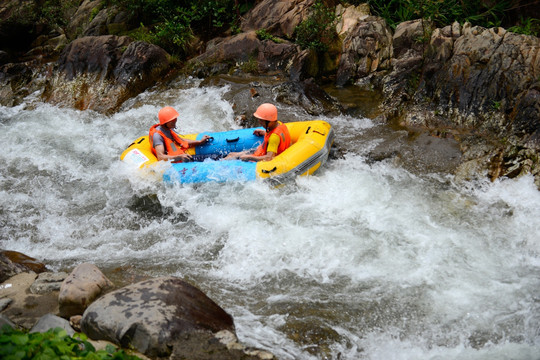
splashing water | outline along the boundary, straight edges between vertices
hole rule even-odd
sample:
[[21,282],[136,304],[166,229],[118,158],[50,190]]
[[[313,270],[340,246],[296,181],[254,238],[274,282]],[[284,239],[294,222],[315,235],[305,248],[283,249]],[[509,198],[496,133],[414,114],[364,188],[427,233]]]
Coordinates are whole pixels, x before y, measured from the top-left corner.
[[277,189],[263,182],[164,186],[150,174],[133,170],[119,161],[119,155],[131,141],[147,132],[161,106],[172,105],[181,112],[178,130],[182,133],[236,129],[232,107],[223,97],[228,88],[174,88],[160,92],[148,92],[128,102],[120,112],[109,117],[89,111],[82,112],[54,107],[29,98],[25,104],[12,108],[0,107],[1,142],[5,144],[0,157],[1,174],[0,247],[33,256],[57,271],[91,261],[106,271],[119,268],[146,276],[175,275],[193,282],[233,316],[241,342],[271,351],[281,359],[540,359],[540,195],[531,177],[487,183],[456,184],[450,176],[417,176],[384,162],[368,165],[363,154],[378,141],[362,138],[363,131],[378,126],[367,119],[342,116],[324,119],[334,126],[337,144],[350,150],[343,158],[330,160],[316,176],[304,177]]

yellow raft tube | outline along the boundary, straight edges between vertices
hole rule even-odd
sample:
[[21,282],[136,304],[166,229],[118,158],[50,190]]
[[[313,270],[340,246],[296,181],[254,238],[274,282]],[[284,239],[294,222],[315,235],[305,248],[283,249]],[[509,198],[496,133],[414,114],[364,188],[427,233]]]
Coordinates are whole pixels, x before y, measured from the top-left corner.
[[[311,175],[315,172],[326,162],[334,140],[334,133],[330,124],[321,120],[306,121],[285,123],[291,136],[291,146],[282,153],[270,161],[248,162],[237,160],[199,161],[180,163],[172,163],[170,168],[163,173],[163,180],[167,182],[194,183],[214,181],[220,182],[240,180],[270,179],[274,182],[280,183],[297,176]],[[206,156],[225,156],[231,152],[254,149],[264,140],[259,136],[254,136],[253,131],[257,128],[251,128],[221,132],[207,132],[195,134],[180,135],[181,137],[196,140],[207,134],[211,137],[211,141],[206,144],[193,148],[188,149],[187,153],[204,158]],[[121,155],[120,160],[139,168],[150,166],[158,161],[151,151],[148,136],[142,136],[133,142]]]

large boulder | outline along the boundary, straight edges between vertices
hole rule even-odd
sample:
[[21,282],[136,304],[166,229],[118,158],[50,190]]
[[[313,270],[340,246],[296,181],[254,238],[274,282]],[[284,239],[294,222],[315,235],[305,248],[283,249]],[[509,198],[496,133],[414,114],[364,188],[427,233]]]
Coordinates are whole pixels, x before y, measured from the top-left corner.
[[140,93],[160,80],[169,67],[168,54],[158,46],[139,41],[134,41],[130,38],[125,36],[105,35],[107,36],[89,36],[77,39],[70,43],[62,52],[56,64],[57,71],[48,79],[48,86],[43,95],[44,100],[56,104],[73,107],[83,110],[90,109],[104,113],[111,113],[118,109],[124,101]]
[[98,299],[86,309],[81,322],[81,330],[94,340],[107,340],[125,347],[131,347],[148,356],[168,356],[175,346],[181,346],[182,340],[198,332],[216,333],[223,330],[234,332],[234,325],[232,317],[197,288],[180,279],[172,277],[164,277],[144,281],[113,291]]
[[276,43],[270,40],[261,41],[257,36],[255,30],[224,38],[218,38],[208,43],[204,53],[190,60],[190,66],[196,75],[203,78],[217,74],[230,72],[231,68],[240,70],[243,73],[259,73],[286,72],[290,64],[290,60],[299,50],[298,46],[287,41]]
[[107,291],[113,288],[114,284],[94,265],[89,263],[84,263],[79,265],[66,277],[61,286],[58,300],[60,316],[67,318],[76,315],[82,314],[93,301]]

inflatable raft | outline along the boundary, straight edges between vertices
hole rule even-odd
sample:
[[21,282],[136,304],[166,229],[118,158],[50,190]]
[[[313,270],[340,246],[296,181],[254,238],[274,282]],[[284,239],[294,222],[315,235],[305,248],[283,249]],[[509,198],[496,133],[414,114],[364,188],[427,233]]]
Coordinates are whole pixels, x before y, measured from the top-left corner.
[[[269,179],[274,182],[281,183],[294,177],[313,174],[326,162],[334,139],[333,129],[329,123],[319,120],[310,121],[285,123],[291,136],[291,146],[282,153],[270,161],[250,162],[238,160],[211,160],[211,158],[225,157],[228,153],[254,149],[262,143],[263,137],[254,135],[253,131],[257,128],[242,129],[223,132],[206,132],[195,134],[179,135],[184,138],[197,140],[206,134],[211,137],[210,141],[203,145],[188,149],[187,153],[197,158],[207,160],[178,163],[173,163],[163,172],[163,180],[168,183],[200,183],[214,181],[218,182],[235,181],[250,181],[258,179]],[[148,134],[137,139],[121,154],[121,160],[138,168],[148,167],[158,162],[151,150]]]

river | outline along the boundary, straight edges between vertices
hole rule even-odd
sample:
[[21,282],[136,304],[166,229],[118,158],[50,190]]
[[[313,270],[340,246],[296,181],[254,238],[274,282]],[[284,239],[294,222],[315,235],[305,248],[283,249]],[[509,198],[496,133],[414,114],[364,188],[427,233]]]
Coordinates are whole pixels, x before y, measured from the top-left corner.
[[[181,133],[238,129],[231,104],[224,99],[226,88],[177,85],[165,90],[147,92],[130,101],[114,115],[60,108],[39,102],[38,94],[29,96],[23,104],[12,108],[0,107],[0,138],[4,148],[0,155],[0,248],[18,251],[43,261],[53,271],[68,271],[82,262],[93,262],[118,284],[170,274],[191,281],[233,316],[241,343],[265,349],[284,359],[540,359],[540,194],[530,177],[492,182],[456,182],[450,175],[413,174],[390,162],[368,162],[365,154],[381,140],[362,134],[380,125],[362,117],[340,116],[322,117],[334,127],[337,145],[347,150],[343,156],[334,156],[316,176],[298,178],[295,182],[276,189],[263,182],[167,186],[119,161],[119,154],[157,120],[157,111],[164,105],[173,105],[181,114],[178,124]],[[313,119],[292,105],[280,110]]]

